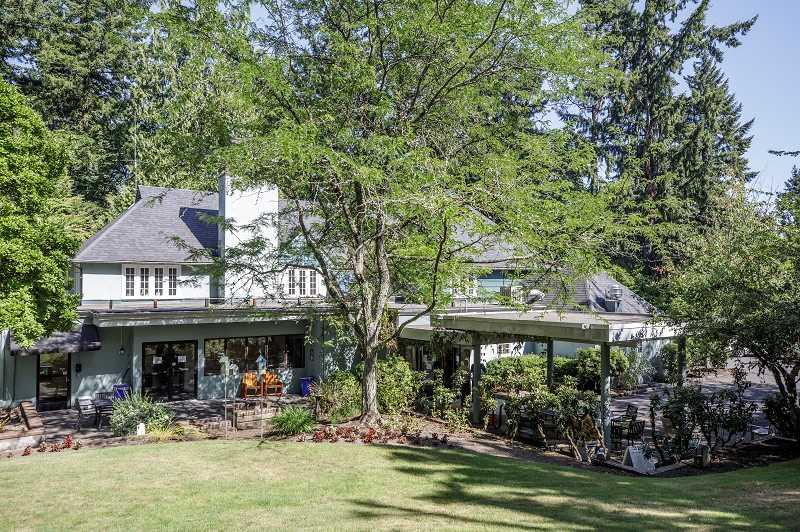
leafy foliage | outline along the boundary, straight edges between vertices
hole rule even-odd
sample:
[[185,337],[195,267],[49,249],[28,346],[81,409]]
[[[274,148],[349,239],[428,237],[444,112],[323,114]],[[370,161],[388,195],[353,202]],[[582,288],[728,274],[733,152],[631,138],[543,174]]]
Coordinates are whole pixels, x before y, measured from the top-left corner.
[[[539,128],[537,120],[547,117],[545,102],[561,99],[599,76],[601,60],[574,17],[561,2],[501,0],[450,3],[386,1],[368,10],[357,0],[337,0],[332,3],[304,2],[267,3],[261,25],[248,23],[249,6],[227,5],[223,15],[216,2],[198,1],[189,6],[169,3],[157,18],[173,50],[162,57],[167,64],[189,63],[198,67],[186,72],[187,81],[166,79],[167,92],[202,87],[205,98],[195,97],[188,117],[210,109],[207,131],[181,135],[188,145],[167,147],[191,152],[193,167],[224,170],[235,176],[233,188],[276,187],[285,203],[279,219],[290,221],[284,245],[277,247],[260,236],[242,244],[237,252],[226,253],[224,268],[248,276],[257,267],[268,291],[280,264],[315,261],[337,313],[347,321],[364,363],[364,418],[379,416],[377,359],[399,335],[403,325],[384,334],[386,311],[393,294],[422,304],[421,314],[448,303],[449,289],[486,268],[474,259],[499,242],[510,243],[509,255],[541,277],[579,276],[598,267],[596,251],[608,228],[604,198],[586,193],[562,177],[591,163],[591,151],[572,150],[568,134]],[[256,225],[269,228],[273,217],[264,217]],[[168,94],[169,105],[181,103]]]
[[421,376],[418,372],[414,372],[405,358],[395,355],[378,360],[378,388],[377,392],[380,412],[390,414],[397,414],[409,409],[413,406],[421,384]]
[[173,424],[172,414],[164,404],[154,402],[149,396],[135,393],[127,395],[124,399],[114,400],[110,426],[114,435],[121,436],[135,434],[139,423],[144,423],[147,431],[167,431]]
[[682,272],[671,280],[671,289],[676,296],[669,310],[671,319],[685,327],[687,335],[696,337],[726,356],[752,360],[761,370],[770,372],[777,384],[779,392],[787,408],[790,433],[800,435],[800,407],[797,376],[800,372],[800,250],[800,228],[795,221],[797,212],[790,202],[779,202],[778,210],[767,212],[740,195],[730,198],[720,205],[718,217],[712,232],[696,241],[689,262]]
[[[576,353],[576,379],[579,389],[600,392],[601,364],[599,348],[588,348],[584,349],[579,349]],[[610,353],[611,357],[611,373],[612,379],[624,376],[630,363],[621,348],[612,348]]]
[[67,277],[71,267],[70,258],[78,250],[79,240],[73,232],[67,210],[74,205],[70,192],[70,183],[65,172],[66,159],[64,144],[46,129],[41,119],[13,87],[0,80],[0,329],[12,329],[17,342],[25,347],[55,329],[70,330],[77,316],[75,312],[76,296],[68,291]]
[[321,382],[312,384],[312,395],[316,398],[320,414],[324,417],[334,422],[352,417],[360,413],[362,389],[358,378],[354,373],[340,370],[327,375]]
[[315,425],[315,421],[312,414],[307,408],[295,406],[288,406],[272,419],[273,425],[278,432],[285,435],[294,435],[311,431]]
[[139,60],[138,53],[145,34],[143,28],[151,4],[150,0],[125,1],[121,0],[44,0],[40,1],[4,2],[0,17],[0,26],[12,29],[0,45],[0,70],[5,78],[20,89],[30,100],[33,107],[44,117],[48,128],[60,130],[69,140],[66,164],[73,181],[74,191],[89,200],[99,204],[129,178],[129,164],[136,166],[137,151],[130,135],[135,126],[130,96]]

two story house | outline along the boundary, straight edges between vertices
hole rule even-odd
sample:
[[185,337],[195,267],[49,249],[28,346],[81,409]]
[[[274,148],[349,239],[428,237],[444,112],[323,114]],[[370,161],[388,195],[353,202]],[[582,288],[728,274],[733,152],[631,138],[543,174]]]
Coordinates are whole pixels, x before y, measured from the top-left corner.
[[[7,330],[0,334],[0,406],[31,399],[40,410],[64,408],[120,382],[160,400],[220,398],[238,392],[238,375],[245,371],[269,369],[277,373],[290,393],[298,391],[300,377],[321,377],[335,368],[349,367],[355,362],[352,348],[331,347],[333,331],[325,326],[326,288],[318,271],[310,264],[288,264],[271,279],[268,294],[255,285],[243,285],[225,274],[216,277],[209,267],[213,256],[219,256],[248,236],[249,224],[265,213],[279,213],[280,201],[275,190],[234,191],[223,177],[216,192],[209,192],[139,186],[134,204],[87,241],[74,258],[74,288],[80,295],[79,322],[73,331],[57,332],[28,349],[21,349]],[[570,296],[574,304],[586,312],[613,312],[648,315],[653,308],[604,273],[576,284]],[[514,298],[531,299],[530,287],[519,285],[519,273],[514,264],[498,264],[455,300],[454,313],[478,309],[483,312],[509,310],[488,301],[486,296],[500,291]],[[401,348],[415,369],[466,367],[472,347],[468,339],[439,361],[432,360],[430,319],[425,315],[403,331]],[[498,357],[543,351],[544,346],[534,340],[514,343],[488,343],[480,348],[483,363]],[[555,341],[555,354],[571,355],[577,344]],[[545,290],[534,295],[540,307],[549,304],[558,294]],[[236,371],[225,378],[220,358],[226,356]],[[412,315],[416,309],[398,303],[394,306],[400,315]],[[235,224],[219,224],[220,219],[235,220]],[[278,240],[278,234],[267,234],[267,238]]]

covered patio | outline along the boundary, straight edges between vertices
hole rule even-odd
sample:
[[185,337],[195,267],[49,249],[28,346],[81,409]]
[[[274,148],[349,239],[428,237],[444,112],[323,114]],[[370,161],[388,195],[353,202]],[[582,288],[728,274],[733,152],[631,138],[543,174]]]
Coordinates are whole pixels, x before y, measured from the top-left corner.
[[679,374],[686,374],[685,340],[677,329],[654,319],[652,315],[638,314],[574,312],[574,311],[543,310],[461,313],[444,313],[431,316],[431,326],[470,334],[472,341],[472,414],[473,422],[480,423],[481,409],[479,389],[481,374],[481,349],[484,344],[528,340],[546,343],[547,370],[546,374],[547,384],[552,385],[554,377],[554,359],[553,344],[554,340],[600,345],[601,361],[601,421],[604,438],[610,440],[612,411],[611,404],[611,371],[610,356],[612,346],[636,346],[646,341],[677,339],[679,347],[678,360]]

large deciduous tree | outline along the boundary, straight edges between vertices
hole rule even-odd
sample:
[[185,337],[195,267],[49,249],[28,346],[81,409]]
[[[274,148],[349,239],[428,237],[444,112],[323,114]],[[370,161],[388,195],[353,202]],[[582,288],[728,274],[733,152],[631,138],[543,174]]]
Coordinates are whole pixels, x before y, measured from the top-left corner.
[[70,183],[65,172],[66,161],[65,146],[47,130],[42,120],[26,101],[12,86],[0,80],[0,329],[11,329],[20,345],[27,345],[53,330],[71,328],[75,317],[76,295],[69,293],[70,258],[78,249],[80,235],[73,230],[69,212],[79,205],[70,195]]
[[695,241],[686,266],[669,282],[674,296],[670,311],[673,319],[686,327],[686,332],[727,357],[753,358],[761,370],[768,372],[775,379],[779,392],[781,409],[787,416],[777,423],[793,432],[792,436],[800,437],[800,399],[798,387],[800,383],[800,226],[797,222],[800,203],[793,194],[787,193],[780,199],[777,209],[768,209],[747,202],[741,195],[726,199],[720,206],[713,229]]
[[543,128],[549,106],[598,76],[598,54],[564,3],[551,0],[507,0],[436,2],[339,0],[328,2],[292,0],[264,2],[263,25],[245,35],[232,5],[220,14],[216,2],[177,6],[162,13],[170,38],[185,43],[198,40],[188,51],[207,50],[199,76],[207,82],[203,107],[219,109],[219,102],[234,100],[239,120],[220,124],[208,157],[234,176],[236,188],[277,187],[285,207],[277,217],[263,216],[256,225],[282,224],[280,244],[258,237],[227,253],[225,267],[253,277],[269,288],[269,278],[288,263],[310,262],[320,270],[331,302],[356,341],[364,363],[364,421],[378,417],[376,361],[406,323],[390,329],[386,317],[394,295],[419,303],[419,316],[445,304],[451,289],[497,261],[509,261],[541,278],[584,274],[596,266],[596,251],[608,226],[603,197],[586,193],[562,176],[585,171],[594,158],[590,151],[570,149],[569,135]]

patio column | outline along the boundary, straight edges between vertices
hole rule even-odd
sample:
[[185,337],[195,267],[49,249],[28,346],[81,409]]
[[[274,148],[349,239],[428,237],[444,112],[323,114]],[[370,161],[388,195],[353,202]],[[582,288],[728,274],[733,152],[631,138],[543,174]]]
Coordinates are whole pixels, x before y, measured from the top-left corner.
[[678,385],[682,386],[684,383],[686,375],[686,337],[681,335],[678,339],[677,366],[678,378]]
[[601,419],[602,431],[605,445],[608,446],[611,435],[610,430],[611,412],[610,389],[610,345],[604,342],[601,346],[601,377],[600,381],[601,393]]
[[472,352],[473,356],[472,365],[472,420],[475,425],[480,425],[481,421],[481,409],[479,389],[481,368],[481,339],[479,333],[472,333],[473,343]]
[[547,346],[546,357],[547,361],[546,370],[546,376],[547,386],[552,389],[554,386],[554,343],[553,338],[547,338]]

